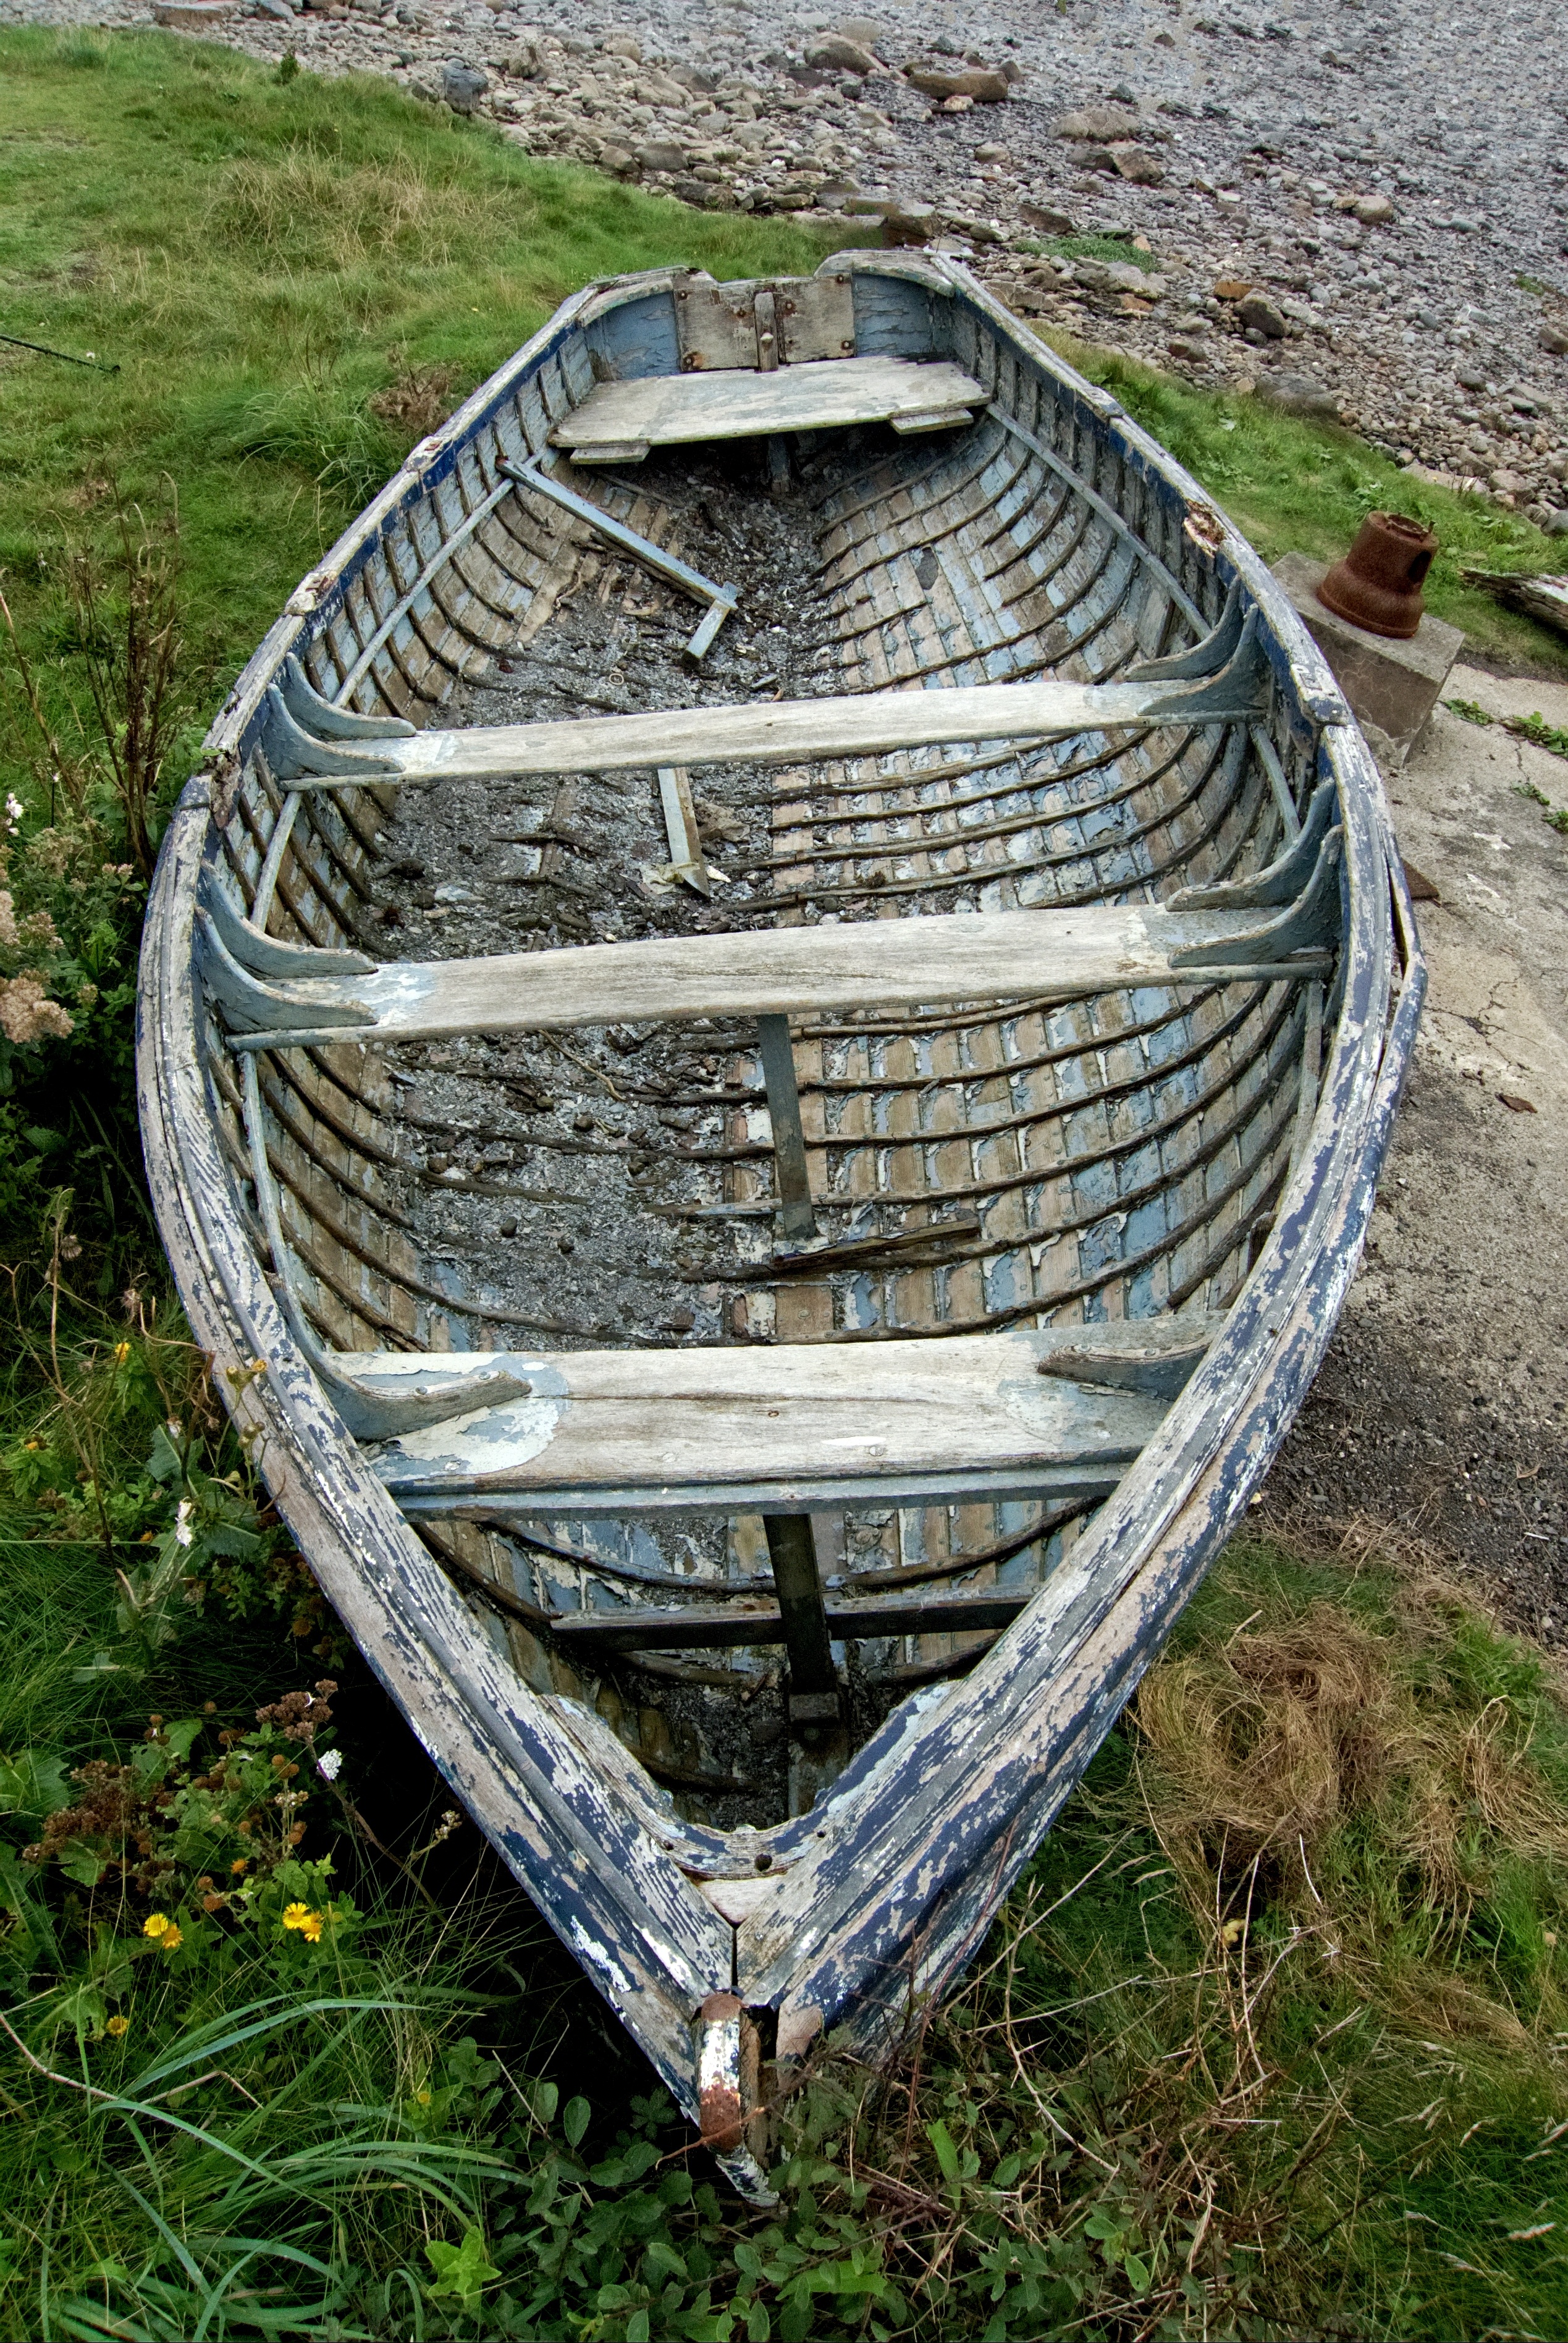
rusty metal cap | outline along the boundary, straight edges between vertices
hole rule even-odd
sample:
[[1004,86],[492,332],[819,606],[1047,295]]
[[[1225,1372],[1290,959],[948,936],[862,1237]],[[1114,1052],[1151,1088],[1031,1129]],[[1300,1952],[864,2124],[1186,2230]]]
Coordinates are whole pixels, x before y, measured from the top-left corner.
[[1397,514],[1372,512],[1367,516],[1348,555],[1328,571],[1316,591],[1324,608],[1366,630],[1391,639],[1410,639],[1417,634],[1423,610],[1422,588],[1439,545],[1436,537],[1422,523]]

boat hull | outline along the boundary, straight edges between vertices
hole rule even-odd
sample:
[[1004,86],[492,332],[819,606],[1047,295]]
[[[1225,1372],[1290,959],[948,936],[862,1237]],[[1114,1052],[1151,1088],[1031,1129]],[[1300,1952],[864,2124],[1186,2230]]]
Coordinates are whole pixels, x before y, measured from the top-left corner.
[[[156,1207],[182,1298],[241,1434],[327,1594],[449,1783],[693,2117],[730,2036],[788,2062],[830,2028],[865,2047],[960,1968],[1259,1483],[1315,1373],[1356,1267],[1420,1011],[1425,974],[1378,774],[1319,654],[1253,550],[1116,402],[1076,376],[950,265],[857,254],[827,267],[851,278],[861,345],[907,351],[918,319],[923,351],[977,373],[1002,426],[1108,544],[1163,630],[1197,636],[1244,605],[1266,679],[1267,719],[1231,729],[1258,759],[1241,861],[1264,860],[1321,788],[1332,791],[1338,873],[1332,978],[1314,1069],[1238,1172],[1242,1200],[1220,1224],[1222,1323],[1089,1513],[1060,1535],[1009,1626],[912,1697],[895,1698],[794,1815],[723,1829],[651,1775],[610,1705],[561,1693],[562,1675],[519,1666],[517,1598],[507,1631],[468,1599],[474,1556],[438,1569],[371,1446],[351,1437],[266,1227],[266,1161],[246,1170],[241,1063],[203,975],[203,895],[220,869],[252,909],[296,850],[278,843],[286,796],[264,751],[270,696],[292,657],[340,707],[427,713],[514,636],[540,582],[466,625],[454,581],[518,491],[498,463],[537,457],[593,388],[592,349],[667,374],[680,285],[668,275],[578,296],[427,442],[304,584],[233,690],[166,835],[146,920],[137,1032],[146,1152]],[[375,1290],[351,1262],[358,1144],[374,1121],[370,1105],[342,1110],[317,1086],[266,1110],[310,1124],[320,1180],[338,1179],[337,1302],[323,1270],[317,1329],[352,1351]],[[308,943],[353,943],[347,838],[368,836],[393,800],[370,779],[345,816],[297,812],[324,901],[337,884],[344,915],[330,936],[298,926]],[[876,1498],[876,1480],[795,1473],[774,1512]],[[429,1349],[443,1296],[425,1255],[396,1342]],[[913,1452],[888,1484],[890,1504],[965,1501],[967,1483],[920,1481]],[[908,1340],[887,1314],[851,1323],[841,1298],[817,1339]],[[681,1503],[717,1513],[738,1502],[735,1474],[681,1483]],[[582,1488],[532,1503],[528,1521],[589,1518]],[[764,903],[799,917],[801,864],[783,868]],[[375,1053],[315,1036],[334,1081]],[[1050,1324],[1050,1298],[997,1309],[983,1323]],[[754,2147],[717,2134],[741,2185],[760,2186]],[[948,883],[937,857],[906,890],[940,910]],[[999,661],[972,650],[937,686],[995,678]],[[439,644],[411,708],[409,642]],[[1047,1484],[1027,1474],[969,1494],[1017,1496]],[[618,1485],[603,1510],[654,1502]],[[1094,480],[1136,504],[1136,528]]]

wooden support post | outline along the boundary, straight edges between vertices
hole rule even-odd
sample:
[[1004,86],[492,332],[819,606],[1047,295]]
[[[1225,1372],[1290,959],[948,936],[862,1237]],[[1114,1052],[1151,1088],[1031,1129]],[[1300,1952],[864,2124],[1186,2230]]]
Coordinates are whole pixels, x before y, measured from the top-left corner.
[[833,1665],[826,1608],[810,1518],[803,1514],[769,1514],[764,1521],[789,1664],[789,1716],[792,1726],[811,1728],[835,1725],[839,1714],[838,1678]]
[[781,1235],[791,1242],[807,1242],[817,1235],[788,1015],[766,1014],[757,1020],[759,1050],[774,1146]]

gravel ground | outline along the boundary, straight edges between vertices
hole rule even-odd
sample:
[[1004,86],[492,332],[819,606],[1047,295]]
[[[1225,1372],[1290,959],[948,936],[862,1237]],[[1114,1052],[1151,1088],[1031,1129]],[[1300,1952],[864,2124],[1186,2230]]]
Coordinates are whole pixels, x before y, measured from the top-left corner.
[[[1144,356],[1204,384],[1259,387],[1300,410],[1333,412],[1402,458],[1568,530],[1568,96],[1550,61],[1560,53],[1561,15],[1550,0],[1472,10],[1400,0],[1279,1],[1267,17],[1213,0],[1057,0],[967,8],[917,4],[890,21],[839,19],[746,0],[478,1],[444,10],[419,0],[238,0],[206,31],[263,57],[292,50],[315,71],[383,71],[433,100],[492,117],[530,152],[584,159],[698,205],[852,216],[891,207],[903,234],[968,254],[1019,310]],[[144,0],[0,0],[0,20],[123,24],[152,20]],[[1039,243],[1069,229],[1129,239],[1127,264],[1042,258]],[[910,76],[980,67],[976,95],[924,91]],[[188,25],[196,12],[158,0],[161,20]]]

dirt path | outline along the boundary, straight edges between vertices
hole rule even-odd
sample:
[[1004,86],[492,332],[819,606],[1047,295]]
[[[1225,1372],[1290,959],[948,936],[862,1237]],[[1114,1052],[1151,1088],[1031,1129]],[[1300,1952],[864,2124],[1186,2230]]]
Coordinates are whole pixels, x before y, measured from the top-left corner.
[[[1402,851],[1442,899],[1418,905],[1432,982],[1422,1030],[1362,1266],[1323,1370],[1268,1485],[1267,1505],[1325,1521],[1361,1516],[1447,1549],[1517,1620],[1552,1643],[1568,1643],[1568,839],[1548,822],[1548,809],[1568,807],[1568,760],[1442,708],[1391,794]],[[1449,692],[1502,718],[1540,711],[1551,725],[1568,726],[1568,689],[1457,668]]]

